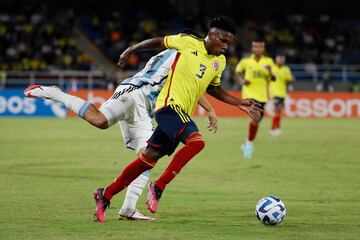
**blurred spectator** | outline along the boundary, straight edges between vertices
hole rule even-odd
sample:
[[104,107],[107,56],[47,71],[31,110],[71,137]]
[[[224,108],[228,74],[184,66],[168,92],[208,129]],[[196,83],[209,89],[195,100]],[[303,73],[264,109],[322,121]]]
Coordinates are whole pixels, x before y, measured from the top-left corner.
[[307,75],[314,79],[317,79],[318,75],[318,71],[317,66],[314,62],[312,62],[309,61],[304,64],[304,70]]
[[[111,61],[116,62],[120,53],[128,46],[147,38],[177,33],[187,26],[201,33],[206,32],[208,19],[199,15],[191,14],[181,17],[175,11],[167,15],[156,16],[139,10],[134,14],[124,8],[105,14],[83,15],[77,14],[72,10],[63,10],[49,18],[45,10],[39,10],[24,14],[16,14],[0,13],[0,68],[8,70],[39,70],[62,69],[89,70],[92,66],[91,57],[81,51],[72,37],[73,26],[79,27]],[[329,15],[312,16],[298,15],[294,14],[276,19],[237,21],[239,29],[238,41],[229,49],[227,56],[229,67],[225,73],[225,78],[232,79],[231,72],[238,59],[247,53],[250,42],[258,36],[265,37],[269,56],[273,56],[280,51],[287,55],[288,64],[301,63],[306,64],[307,73],[311,76],[317,77],[316,64],[360,64],[360,22],[356,20],[344,20],[332,19]],[[139,70],[154,52],[150,50],[137,54],[132,57],[127,68],[133,70]]]
[[[288,63],[307,63],[310,76],[316,74],[316,70],[313,66],[317,64],[353,64],[360,63],[360,23],[352,20],[345,21],[335,20],[327,15],[322,15],[314,17],[299,15],[291,15],[277,20],[254,21],[250,20],[239,22],[239,33],[238,40],[231,51],[227,55],[228,60],[242,57],[250,44],[251,40],[259,36],[264,36],[267,42],[267,47],[269,55],[273,56],[279,51],[283,52],[287,55]],[[133,15],[129,15],[125,12],[120,13],[115,11],[109,16],[94,16],[91,20],[81,22],[80,27],[85,30],[97,45],[101,47],[111,60],[116,62],[119,54],[128,46],[135,42],[152,37],[178,33],[183,27],[189,27],[201,32],[206,32],[206,26],[207,19],[202,17],[189,15],[185,18],[181,18],[175,15],[168,19],[159,19],[156,17],[151,17],[141,12]],[[154,52],[137,54],[138,60],[136,67],[133,61],[129,68],[140,68]],[[104,26],[95,29],[92,27],[94,20],[98,26]]]
[[319,82],[316,86],[316,90],[319,91],[330,92],[334,92],[334,87],[332,83],[331,72],[329,71],[324,71],[321,82]]
[[351,81],[349,91],[355,93],[360,92],[360,87],[358,81],[354,79],[354,80]]
[[63,19],[56,20],[47,18],[43,14],[36,12],[29,14],[0,14],[0,69],[20,71],[23,70],[35,71],[57,69],[71,69],[86,70],[90,69],[91,61],[90,57],[82,57],[83,53],[78,48],[75,41],[72,37],[73,21],[73,13],[69,10]]

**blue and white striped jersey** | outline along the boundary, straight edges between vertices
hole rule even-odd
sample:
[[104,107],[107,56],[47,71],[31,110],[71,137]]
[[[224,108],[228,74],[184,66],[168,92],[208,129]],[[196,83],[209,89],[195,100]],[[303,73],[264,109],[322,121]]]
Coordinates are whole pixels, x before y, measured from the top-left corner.
[[135,75],[123,81],[120,85],[130,85],[136,89],[141,89],[148,97],[151,102],[155,101],[155,100],[163,87],[165,83],[173,62],[176,55],[176,50],[164,50],[150,59],[142,70]]

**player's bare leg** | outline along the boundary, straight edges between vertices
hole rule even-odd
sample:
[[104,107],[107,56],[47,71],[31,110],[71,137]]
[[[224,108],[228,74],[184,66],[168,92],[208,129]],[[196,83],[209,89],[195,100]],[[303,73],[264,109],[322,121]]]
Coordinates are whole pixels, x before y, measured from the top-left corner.
[[94,126],[101,129],[106,129],[109,127],[108,124],[106,117],[104,116],[102,112],[101,112],[92,104],[91,104],[83,116],[83,120],[84,119]]
[[[103,113],[92,104],[78,97],[64,93],[58,86],[50,86],[32,85],[25,89],[24,93],[26,97],[49,99],[62,103],[69,109],[94,126],[101,129],[105,129],[109,127],[108,121]],[[119,216],[131,220],[155,220],[152,218],[144,215],[137,210],[136,207],[137,202],[147,183],[151,172],[147,171],[142,174],[129,185],[123,205],[119,212]],[[97,220],[102,222],[102,216]],[[145,139],[143,146],[146,146],[146,141]],[[96,197],[100,200],[100,196]]]
[[32,85],[25,89],[24,94],[26,97],[35,98],[50,99],[62,103],[69,109],[75,113],[80,117],[84,119],[94,126],[101,129],[105,129],[109,127],[106,119],[104,115],[92,104],[80,98],[66,93],[62,91],[59,87],[55,86],[50,86]]

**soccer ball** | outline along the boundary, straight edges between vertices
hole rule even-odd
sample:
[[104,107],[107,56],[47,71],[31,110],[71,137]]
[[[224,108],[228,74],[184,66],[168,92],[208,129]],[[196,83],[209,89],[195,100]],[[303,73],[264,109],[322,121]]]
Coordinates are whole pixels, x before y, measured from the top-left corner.
[[255,211],[256,216],[258,220],[262,223],[266,225],[275,225],[279,224],[284,220],[286,213],[285,205],[284,204],[279,198],[273,196],[269,196],[263,198],[257,203]]

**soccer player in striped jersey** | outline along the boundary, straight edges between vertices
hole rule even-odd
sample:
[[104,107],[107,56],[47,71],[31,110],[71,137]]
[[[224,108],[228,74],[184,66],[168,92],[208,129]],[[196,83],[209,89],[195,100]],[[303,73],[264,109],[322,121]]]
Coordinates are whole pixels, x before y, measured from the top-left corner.
[[[63,103],[69,109],[93,125],[99,128],[104,129],[108,128],[118,122],[120,126],[122,135],[127,148],[134,150],[139,155],[146,146],[146,141],[149,139],[153,132],[152,118],[154,114],[155,102],[158,95],[165,84],[172,64],[177,53],[175,50],[165,50],[150,59],[142,70],[132,77],[125,80],[119,85],[110,99],[109,99],[98,109],[93,105],[78,97],[67,94],[63,92],[57,87],[53,87],[34,85],[27,88],[24,93],[26,97],[32,97],[50,99]],[[145,187],[150,175],[150,171],[145,171],[129,185],[123,205],[119,211],[119,217],[123,219],[136,220],[153,220],[153,218],[144,215],[136,209],[137,202]],[[215,132],[217,127],[217,119],[214,110],[203,95],[199,100],[199,104],[209,112],[208,116],[210,121],[209,129]]]
[[99,222],[105,221],[105,211],[114,195],[120,192],[143,172],[153,168],[161,157],[172,154],[181,141],[184,145],[175,155],[165,171],[157,180],[150,183],[146,202],[150,211],[154,213],[157,211],[158,202],[165,188],[189,161],[204,148],[205,144],[194,121],[190,117],[194,110],[196,102],[206,91],[211,95],[222,101],[235,106],[246,112],[253,118],[258,119],[262,113],[259,107],[253,100],[241,100],[227,94],[220,86],[220,78],[225,66],[225,58],[223,54],[234,40],[236,29],[233,21],[225,17],[220,17],[210,21],[210,28],[206,38],[202,39],[192,35],[182,34],[154,38],[146,40],[128,48],[121,54],[118,65],[123,66],[133,53],[141,50],[165,48],[178,50],[166,83],[157,98],[155,116],[158,125],[150,139],[144,152],[124,169],[122,173],[109,185],[105,188],[98,188],[94,193],[96,204],[95,213]]
[[[264,55],[265,51],[265,42],[262,40],[256,40],[252,42],[252,55],[241,59],[237,66],[235,70],[235,75],[237,82],[242,85],[242,97],[244,98],[256,100],[261,105],[263,109],[268,99],[268,85],[270,80],[274,81],[275,77],[272,71],[272,67],[274,66],[273,60],[271,58]],[[249,125],[248,137],[245,142],[241,147],[243,154],[243,158],[251,158],[253,150],[253,142],[255,139],[260,122],[262,118],[256,120],[252,120]]]
[[286,59],[285,55],[281,54],[277,54],[275,58],[275,65],[272,70],[277,80],[270,82],[270,95],[273,101],[274,107],[274,116],[272,119],[272,127],[270,132],[272,136],[279,136],[282,132],[280,128],[281,114],[284,107],[285,102],[285,98],[287,94],[287,89],[288,85],[292,83],[294,80],[293,76],[289,67],[285,65]]

